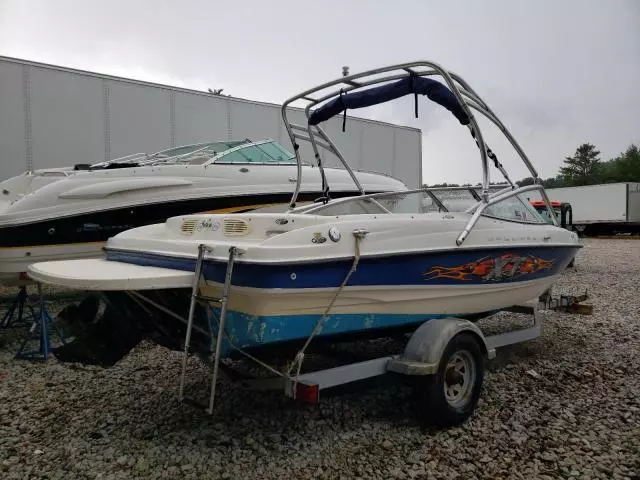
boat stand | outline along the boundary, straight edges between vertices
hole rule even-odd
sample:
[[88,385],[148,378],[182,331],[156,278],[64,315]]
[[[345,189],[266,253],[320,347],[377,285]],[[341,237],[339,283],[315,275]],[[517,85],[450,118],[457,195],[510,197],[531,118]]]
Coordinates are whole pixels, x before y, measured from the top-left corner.
[[[5,329],[28,326],[28,320],[29,316],[34,322],[36,319],[36,315],[34,309],[28,302],[29,299],[26,286],[20,286],[18,293],[5,313],[0,324],[0,329]],[[27,318],[25,318],[25,314],[28,314]]]
[[539,297],[540,302],[543,304],[545,309],[557,311],[565,313],[573,313],[583,315],[593,315],[593,304],[584,304],[583,302],[589,299],[588,291],[585,289],[584,294],[578,295],[573,295],[561,294],[557,297],[554,297],[552,293],[552,286]]
[[[51,351],[50,330],[54,330],[59,338],[60,342],[64,345],[66,343],[62,332],[52,319],[47,310],[41,284],[37,283],[39,308],[37,315],[34,311],[31,305],[27,305],[31,312],[34,320],[26,333],[16,354],[15,358],[21,359],[47,361]],[[25,351],[25,348],[29,342],[35,340],[39,340],[39,349],[31,351]]]

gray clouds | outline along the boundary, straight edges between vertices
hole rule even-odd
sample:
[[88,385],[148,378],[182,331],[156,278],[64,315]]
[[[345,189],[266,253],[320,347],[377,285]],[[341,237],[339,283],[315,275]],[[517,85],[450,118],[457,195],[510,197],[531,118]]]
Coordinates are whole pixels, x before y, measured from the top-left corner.
[[[640,108],[640,28],[640,2],[633,0],[587,1],[579,0],[523,2],[509,1],[337,1],[314,2],[299,0],[229,2],[196,0],[175,2],[114,0],[107,2],[0,0],[0,54],[198,89],[223,88],[231,95],[278,103],[296,92],[340,75],[341,65],[350,65],[353,72],[385,64],[420,59],[433,60],[463,76],[510,128],[543,176],[555,175],[560,162],[585,140],[597,145],[605,159],[620,152],[631,142],[640,143],[640,130],[635,122]],[[404,100],[394,105],[358,111],[356,115],[420,127],[423,131],[424,181],[479,181],[479,163],[475,146],[464,129],[437,107],[421,101],[419,120],[414,119],[412,102]],[[517,179],[526,174],[500,139],[488,136]]]

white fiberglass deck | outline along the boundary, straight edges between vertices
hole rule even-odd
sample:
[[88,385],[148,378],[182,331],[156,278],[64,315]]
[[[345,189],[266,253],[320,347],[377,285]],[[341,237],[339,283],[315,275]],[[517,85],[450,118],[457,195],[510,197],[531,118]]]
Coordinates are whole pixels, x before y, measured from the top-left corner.
[[56,285],[78,290],[106,291],[129,290],[145,290],[179,288],[191,288],[193,280],[193,272],[146,266],[137,265],[103,259],[80,259],[61,262],[43,262],[29,265],[29,276],[39,282]]

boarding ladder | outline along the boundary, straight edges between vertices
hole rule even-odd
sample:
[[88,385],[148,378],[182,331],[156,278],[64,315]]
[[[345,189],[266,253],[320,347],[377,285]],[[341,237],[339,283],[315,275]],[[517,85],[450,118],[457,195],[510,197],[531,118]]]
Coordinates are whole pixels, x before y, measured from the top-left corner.
[[185,400],[184,389],[187,363],[196,308],[196,304],[203,302],[220,305],[220,314],[216,336],[212,326],[212,319],[208,320],[210,338],[212,346],[215,335],[216,343],[213,361],[213,370],[210,390],[209,405],[205,409],[208,414],[212,414],[215,397],[224,330],[228,299],[231,285],[234,265],[237,256],[241,255],[244,251],[234,246],[230,246],[222,295],[219,299],[202,295],[199,291],[200,281],[204,279],[203,270],[206,254],[211,253],[214,248],[200,243],[198,247],[198,255],[195,267],[185,338],[179,389],[179,401]]

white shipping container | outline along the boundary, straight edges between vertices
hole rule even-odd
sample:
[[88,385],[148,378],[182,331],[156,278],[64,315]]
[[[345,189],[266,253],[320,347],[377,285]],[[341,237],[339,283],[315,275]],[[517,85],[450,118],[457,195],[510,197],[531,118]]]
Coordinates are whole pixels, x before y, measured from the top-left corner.
[[635,223],[640,223],[640,182],[632,182],[628,184],[628,221]]
[[[30,169],[68,166],[78,163],[94,163],[138,152],[151,152],[186,144],[218,140],[259,139],[270,138],[280,141],[287,149],[293,150],[282,122],[280,105],[272,104],[87,72],[0,56],[0,180],[20,174]],[[341,133],[342,118],[330,119],[324,126],[353,168],[387,174],[398,178],[411,188],[417,188],[422,184],[421,163],[421,133],[419,129],[347,116],[347,133]],[[306,162],[315,163],[310,146],[301,142],[301,153]],[[337,160],[329,153],[321,152],[327,166],[337,166]],[[292,109],[291,116],[298,124],[305,119],[301,109]]]
[[[626,183],[618,183],[546,189],[550,200],[570,203],[573,211],[573,223],[577,225],[584,224],[613,223],[640,223],[640,182],[628,182]],[[539,200],[540,196],[532,191],[531,200]]]

